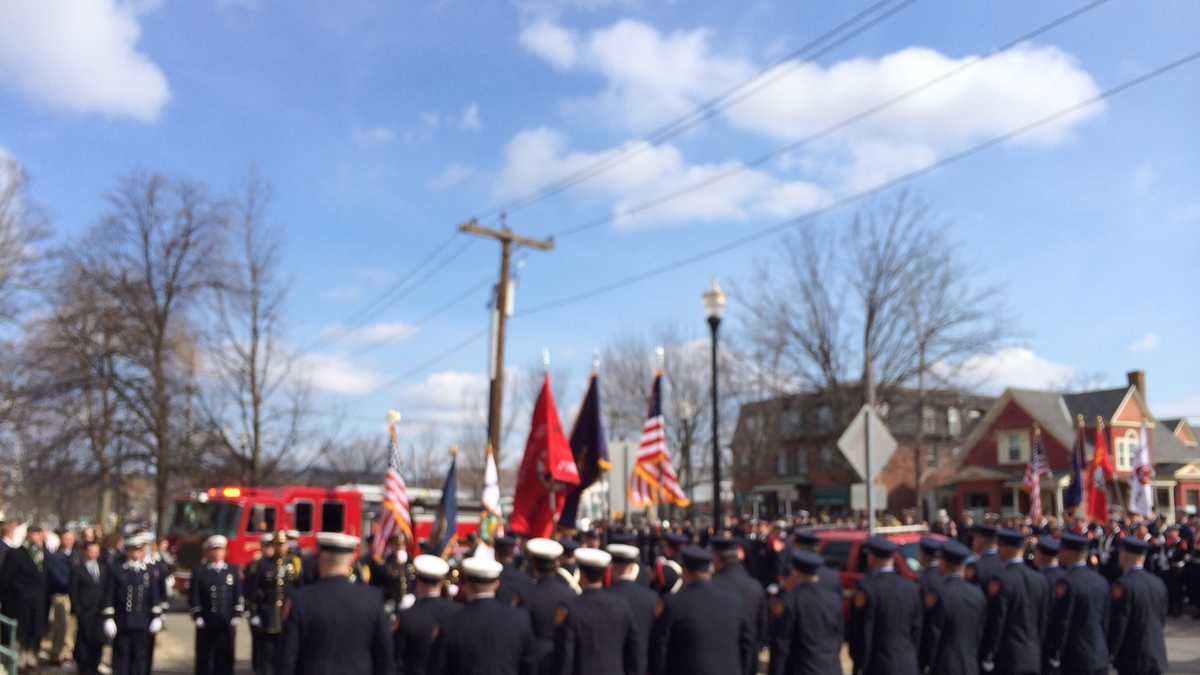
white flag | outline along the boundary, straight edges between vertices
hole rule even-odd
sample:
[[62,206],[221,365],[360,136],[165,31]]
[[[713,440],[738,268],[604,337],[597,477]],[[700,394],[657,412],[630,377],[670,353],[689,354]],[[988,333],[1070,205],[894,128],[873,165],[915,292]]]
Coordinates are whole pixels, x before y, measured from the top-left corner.
[[1139,443],[1130,480],[1131,486],[1130,511],[1145,516],[1151,516],[1154,512],[1154,492],[1151,483],[1154,476],[1154,472],[1150,457],[1150,451],[1147,436],[1147,426],[1143,424],[1140,431]]
[[481,515],[479,535],[480,539],[475,555],[494,559],[494,547],[495,538],[504,534],[503,521],[500,500],[500,490],[498,480],[498,471],[493,452],[489,446],[486,452],[485,483],[481,497],[481,504],[483,508]]

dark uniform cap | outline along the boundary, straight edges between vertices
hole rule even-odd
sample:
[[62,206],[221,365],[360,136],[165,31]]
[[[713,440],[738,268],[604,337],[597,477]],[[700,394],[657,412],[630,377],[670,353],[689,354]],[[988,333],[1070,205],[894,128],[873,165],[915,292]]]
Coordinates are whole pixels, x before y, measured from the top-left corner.
[[805,529],[806,530],[797,530],[793,535],[796,542],[803,545],[815,545],[819,543],[820,539],[814,531]]
[[941,556],[948,564],[961,564],[972,555],[972,551],[956,540],[948,540],[942,543],[941,552]]
[[1043,535],[1037,540],[1037,548],[1043,553],[1051,556],[1055,555],[1059,552],[1060,546],[1059,542],[1052,537]]
[[1009,546],[1017,547],[1023,544],[1025,537],[1020,531],[1005,528],[996,530],[996,536],[999,543]]
[[996,527],[985,524],[978,524],[972,527],[972,531],[976,534],[986,537],[995,537],[997,533]]
[[715,537],[710,540],[710,543],[714,551],[721,552],[733,549],[738,543],[738,541],[732,538],[726,537]]
[[941,551],[943,545],[941,541],[928,536],[920,538],[919,545],[921,549],[930,554],[936,554]]
[[804,550],[792,551],[791,557],[793,567],[798,571],[805,574],[815,574],[825,562],[819,554]]
[[507,535],[503,535],[495,538],[495,548],[511,548],[516,546],[516,540],[514,537]]
[[888,558],[894,555],[898,548],[897,544],[881,536],[874,536],[867,541],[866,545],[870,553],[878,557]]
[[1149,550],[1149,543],[1135,536],[1127,536],[1120,539],[1121,549],[1137,555],[1146,555]]
[[614,532],[609,534],[608,541],[611,544],[636,545],[637,537],[634,533],[623,532]]
[[563,549],[563,555],[572,555],[576,549],[580,548],[580,543],[573,538],[567,537],[558,540]]
[[689,545],[683,547],[681,550],[682,563],[685,568],[692,571],[705,571],[709,569],[712,563],[712,554],[708,549],[696,546]]
[[1061,538],[1060,545],[1061,549],[1076,551],[1083,551],[1087,549],[1089,544],[1087,537],[1072,533],[1064,533]]
[[674,546],[679,547],[689,544],[690,540],[687,536],[681,533],[672,532],[668,532],[663,535],[663,539],[668,543]]

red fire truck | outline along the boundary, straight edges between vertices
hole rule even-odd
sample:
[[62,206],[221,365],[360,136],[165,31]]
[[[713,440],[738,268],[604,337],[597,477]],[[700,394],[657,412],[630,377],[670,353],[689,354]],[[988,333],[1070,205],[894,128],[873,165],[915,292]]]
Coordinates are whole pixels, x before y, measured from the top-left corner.
[[[201,561],[203,541],[213,534],[224,535],[228,541],[228,562],[244,566],[259,556],[262,534],[282,529],[296,530],[299,534],[299,547],[307,552],[315,550],[317,532],[342,532],[362,537],[371,532],[371,524],[381,511],[382,489],[374,485],[343,485],[335,488],[299,486],[262,487],[223,486],[190,493],[175,500],[168,535],[172,554],[176,557],[175,586],[180,593],[187,591],[191,569]],[[418,541],[426,539],[431,532],[440,498],[440,490],[409,488],[409,499]],[[457,529],[460,540],[478,530],[480,503],[459,499],[457,506]]]

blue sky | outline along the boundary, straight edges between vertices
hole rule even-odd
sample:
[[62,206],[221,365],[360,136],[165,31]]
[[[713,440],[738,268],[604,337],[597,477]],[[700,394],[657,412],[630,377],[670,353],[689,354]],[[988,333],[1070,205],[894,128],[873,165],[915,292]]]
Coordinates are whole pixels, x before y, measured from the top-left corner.
[[[868,3],[708,3],[590,0],[399,3],[238,1],[198,2],[93,0],[49,9],[36,2],[5,3],[0,12],[0,149],[26,166],[61,238],[91,226],[117,177],[135,168],[176,172],[228,191],[252,165],[274,185],[273,219],[286,230],[285,271],[292,280],[289,341],[303,347],[332,332],[306,359],[323,409],[346,411],[350,424],[377,430],[388,407],[398,407],[415,420],[455,420],[464,398],[480,394],[485,363],[483,340],[396,384],[382,386],[486,326],[486,289],[413,331],[411,323],[495,273],[497,246],[474,242],[425,284],[360,327],[344,328],[346,318],[422,261],[460,222],[582,166],[689,110],[856,12]],[[1064,121],[913,182],[987,281],[1004,284],[1024,342],[986,361],[992,386],[1045,384],[1078,373],[1099,373],[1115,385],[1131,367],[1147,369],[1151,402],[1158,414],[1200,415],[1200,280],[1200,200],[1195,191],[1200,160],[1194,111],[1200,110],[1200,65],[1193,64]],[[651,268],[817,207],[1063,107],[1193,50],[1200,5],[1181,1],[1139,5],[1109,3],[874,120],[659,209],[559,240],[555,252],[523,255],[517,311]],[[576,188],[510,215],[510,225],[540,237],[603,218],[823,127],[1025,32],[1080,4],[918,2],[709,121]],[[777,239],[767,240],[563,309],[517,318],[510,324],[509,363],[526,367],[548,346],[557,365],[585,373],[593,351],[613,336],[660,321],[690,322],[704,335],[699,295],[713,275],[736,283],[770,255]],[[831,224],[850,213],[844,208],[824,217]],[[565,391],[567,405],[583,392]]]

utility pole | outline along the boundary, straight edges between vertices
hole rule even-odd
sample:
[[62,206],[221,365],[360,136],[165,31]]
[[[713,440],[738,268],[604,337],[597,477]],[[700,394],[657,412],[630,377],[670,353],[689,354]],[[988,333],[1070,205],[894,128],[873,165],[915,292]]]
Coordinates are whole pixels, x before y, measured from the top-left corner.
[[500,272],[499,281],[496,287],[492,321],[493,328],[490,363],[491,367],[488,426],[488,438],[499,467],[501,450],[500,440],[502,423],[502,408],[504,373],[504,350],[507,320],[511,314],[513,304],[509,279],[511,254],[513,245],[550,252],[554,247],[553,238],[542,240],[531,239],[514,234],[506,225],[504,214],[501,214],[501,229],[481,227],[474,218],[458,227],[461,232],[498,241],[501,245]]

